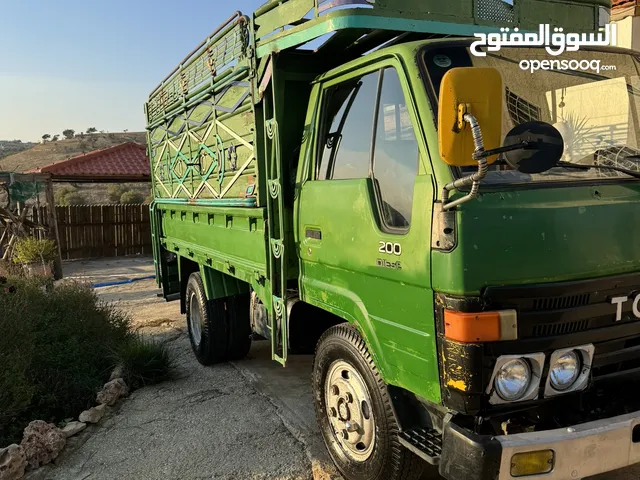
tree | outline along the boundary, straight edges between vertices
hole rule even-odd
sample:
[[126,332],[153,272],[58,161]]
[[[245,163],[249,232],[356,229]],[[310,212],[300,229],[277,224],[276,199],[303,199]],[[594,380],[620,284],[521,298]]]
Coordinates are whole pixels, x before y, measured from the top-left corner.
[[94,127],[90,127],[86,129],[86,133],[89,134],[96,133],[97,131],[98,130]]
[[52,137],[51,136],[50,134],[45,134],[42,136],[42,140],[46,142],[48,140]]
[[67,129],[62,132],[66,139],[70,139],[74,138],[75,134],[75,131],[72,129]]
[[55,135],[51,138],[51,141],[55,142],[58,141],[59,137],[59,135],[57,134]]

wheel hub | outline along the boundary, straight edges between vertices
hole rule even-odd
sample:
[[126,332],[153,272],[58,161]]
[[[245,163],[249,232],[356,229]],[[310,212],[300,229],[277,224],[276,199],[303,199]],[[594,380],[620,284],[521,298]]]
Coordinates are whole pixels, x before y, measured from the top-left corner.
[[346,454],[354,460],[361,462],[365,461],[371,456],[375,443],[375,422],[372,411],[372,401],[367,387],[361,375],[347,362],[340,360],[331,365],[326,379],[325,396],[326,410],[335,438]]
[[189,321],[191,329],[192,340],[197,347],[200,343],[202,334],[202,317],[199,306],[198,299],[195,293],[192,293],[190,300]]

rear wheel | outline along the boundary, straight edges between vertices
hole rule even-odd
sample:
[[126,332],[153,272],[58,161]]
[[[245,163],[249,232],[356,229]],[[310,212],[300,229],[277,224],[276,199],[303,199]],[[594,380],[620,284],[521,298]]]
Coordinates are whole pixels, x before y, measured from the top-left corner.
[[399,428],[395,419],[387,388],[375,366],[365,343],[355,328],[348,324],[340,324],[327,330],[319,340],[314,360],[313,377],[313,392],[317,419],[326,445],[334,461],[346,480],[406,480],[419,479],[425,468],[424,461],[402,447],[398,438]]
[[200,273],[193,273],[189,278],[186,290],[186,311],[188,331],[192,348],[198,361],[205,366],[225,360],[228,347],[228,322],[224,299],[208,301],[204,289]]

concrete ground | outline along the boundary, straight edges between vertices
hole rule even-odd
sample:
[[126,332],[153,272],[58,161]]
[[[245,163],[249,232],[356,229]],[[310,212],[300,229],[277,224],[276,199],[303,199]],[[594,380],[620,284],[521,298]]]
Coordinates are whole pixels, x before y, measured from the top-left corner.
[[[186,333],[186,325],[177,303],[167,303],[159,297],[154,280],[142,280],[124,285],[96,289],[102,299],[117,303],[131,314],[135,327],[170,346],[176,360],[176,379],[138,390],[127,400],[111,411],[107,419],[72,439],[72,444],[51,468],[41,470],[33,480],[93,480],[130,479],[151,480],[159,479],[274,480],[339,480],[326,452],[315,422],[310,383],[311,356],[292,356],[286,369],[271,361],[268,342],[255,342],[248,358],[242,361],[210,367],[201,367],[193,356]],[[153,261],[147,257],[64,263],[66,278],[95,283],[153,276]],[[640,466],[599,476],[596,480],[630,480],[640,478]]]

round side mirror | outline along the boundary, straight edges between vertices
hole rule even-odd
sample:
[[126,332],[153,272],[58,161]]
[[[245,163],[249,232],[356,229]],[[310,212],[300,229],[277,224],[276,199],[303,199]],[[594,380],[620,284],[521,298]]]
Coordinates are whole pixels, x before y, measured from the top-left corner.
[[506,136],[504,146],[514,146],[522,143],[522,148],[503,153],[505,160],[511,167],[523,173],[533,174],[546,172],[557,165],[564,153],[564,143],[562,135],[555,127],[547,123],[538,121],[530,121],[514,127]]

